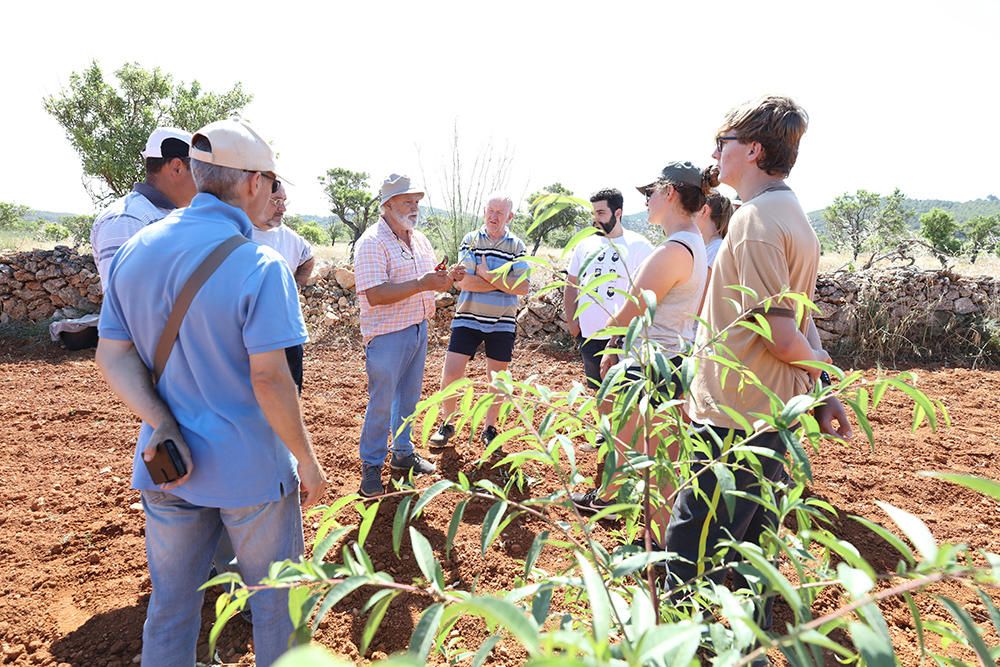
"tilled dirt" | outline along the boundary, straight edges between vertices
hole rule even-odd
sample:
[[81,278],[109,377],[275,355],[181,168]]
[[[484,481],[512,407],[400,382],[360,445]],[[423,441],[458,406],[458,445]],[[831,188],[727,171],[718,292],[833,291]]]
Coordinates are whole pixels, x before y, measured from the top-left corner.
[[[96,370],[92,351],[66,352],[38,342],[0,340],[0,517],[0,664],[118,667],[130,664],[140,651],[142,625],[150,589],[143,546],[144,524],[138,493],[130,488],[130,467],[138,421],[114,398]],[[1000,382],[1000,370],[916,369],[920,387],[946,403],[953,426],[933,434],[925,427],[911,434],[911,408],[902,396],[890,393],[871,418],[878,444],[871,451],[862,436],[847,445],[828,444],[812,458],[816,479],[810,491],[846,514],[857,514],[887,525],[891,522],[874,503],[881,499],[923,517],[939,540],[996,550],[1000,544],[1000,505],[970,491],[916,475],[919,470],[947,470],[1000,478],[1000,421],[996,416],[995,388]],[[363,356],[355,343],[316,345],[307,350],[303,404],[314,445],[331,481],[328,501],[357,490],[360,470],[356,449],[366,401]],[[523,572],[523,559],[541,523],[529,519],[513,522],[483,558],[480,552],[480,524],[490,504],[473,502],[467,507],[450,559],[443,561],[446,582],[487,591],[511,587]],[[426,600],[402,594],[393,603],[367,657],[358,653],[365,616],[359,612],[366,599],[359,591],[342,602],[323,623],[316,639],[347,659],[361,661],[403,650]],[[512,371],[518,378],[537,373],[546,385],[562,389],[582,375],[574,354],[519,346]],[[406,582],[420,575],[405,539],[400,560],[391,552],[391,527],[397,499],[384,500],[366,546],[377,567]],[[916,636],[904,602],[893,599],[882,604],[903,665],[919,664]],[[897,559],[886,544],[844,517],[837,525],[879,571],[892,571]],[[414,524],[431,542],[441,558],[455,500],[434,501]],[[250,626],[235,620],[226,629],[218,651],[226,663],[253,664]],[[480,447],[464,433],[455,452],[437,462],[445,474],[483,475],[473,465]],[[482,622],[463,618],[447,642],[452,654],[476,650],[487,634]],[[973,591],[949,582],[937,591],[956,598],[986,627],[990,622]],[[444,349],[434,345],[428,359],[424,394],[436,391]],[[518,665],[525,657],[513,642],[503,642],[493,651],[492,664]],[[920,605],[925,618],[951,621],[944,608],[931,600]],[[204,604],[203,654],[213,613],[211,593]],[[555,571],[561,556],[545,549],[538,565]],[[817,600],[816,613],[832,611],[839,601],[831,594]],[[788,608],[777,606],[777,628],[790,618]],[[483,362],[473,362],[475,380],[484,382]],[[596,532],[610,546],[615,539],[603,525]],[[555,483],[543,477],[538,488]]]

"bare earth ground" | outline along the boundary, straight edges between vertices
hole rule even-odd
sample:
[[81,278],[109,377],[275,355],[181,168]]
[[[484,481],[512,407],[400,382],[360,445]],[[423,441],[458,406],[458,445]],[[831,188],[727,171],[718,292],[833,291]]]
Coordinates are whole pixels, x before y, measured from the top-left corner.
[[[66,352],[45,344],[0,339],[0,616],[1,663],[19,665],[125,666],[139,653],[142,624],[150,590],[143,549],[143,520],[138,493],[130,489],[130,467],[137,422],[113,396],[97,373],[92,351]],[[969,491],[914,475],[917,470],[953,470],[1000,479],[1000,421],[996,417],[995,387],[1000,383],[1000,372],[941,368],[917,370],[921,387],[946,403],[955,425],[948,431],[910,433],[911,406],[892,393],[872,418],[878,443],[874,453],[860,439],[846,446],[829,445],[813,459],[817,479],[811,491],[842,511],[889,523],[873,501],[882,499],[922,516],[938,538],[996,550],[1000,544],[1000,506]],[[327,500],[355,491],[358,484],[357,439],[366,403],[363,357],[355,343],[330,343],[307,349],[304,409],[317,451],[332,481]],[[515,521],[482,559],[479,548],[480,523],[488,506],[470,504],[450,559],[444,563],[448,583],[477,581],[481,591],[512,586],[539,525],[532,521]],[[316,638],[335,652],[355,661],[364,660],[357,650],[365,618],[358,612],[365,599],[357,592],[329,614]],[[549,386],[564,387],[581,374],[574,355],[522,347],[515,356],[514,375],[540,374]],[[389,537],[396,501],[386,499],[367,544],[376,565],[404,582],[420,574],[405,544],[401,561],[393,556]],[[403,650],[424,601],[403,595],[392,604],[369,658]],[[919,664],[915,634],[902,600],[883,604],[903,665]],[[225,631],[219,652],[226,663],[253,664],[249,625],[234,621]],[[897,560],[886,545],[845,518],[841,527],[878,569],[891,570]],[[441,554],[454,501],[434,502],[416,525]],[[450,640],[454,652],[477,649],[486,633],[479,621],[462,620]],[[950,583],[939,591],[957,598],[979,623],[989,626],[987,615],[972,591]],[[476,448],[466,440],[442,467],[472,474]],[[436,389],[444,350],[434,346],[429,356],[424,392]],[[518,665],[524,656],[513,643],[502,643],[493,653],[492,664]],[[929,619],[950,620],[942,606],[926,601],[921,610]],[[546,549],[538,565],[556,570],[560,560]],[[838,602],[830,597],[817,602],[817,613],[829,611]],[[210,594],[203,611],[206,635],[213,614]],[[788,609],[778,606],[778,626],[789,618]],[[600,538],[611,545],[612,535],[602,526]],[[482,364],[474,364],[478,381],[483,381]]]

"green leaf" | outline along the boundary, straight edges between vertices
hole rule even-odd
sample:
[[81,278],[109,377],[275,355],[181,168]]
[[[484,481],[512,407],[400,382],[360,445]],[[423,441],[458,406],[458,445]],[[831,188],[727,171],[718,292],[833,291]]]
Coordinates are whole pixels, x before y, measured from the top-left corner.
[[399,558],[403,531],[409,515],[409,510],[413,497],[412,495],[407,495],[401,501],[397,507],[394,517],[392,531],[392,543],[394,554]]
[[482,667],[491,652],[500,639],[500,635],[494,634],[487,638],[477,651],[470,667]]
[[813,478],[811,464],[808,455],[796,434],[786,429],[779,430],[779,436],[788,449],[792,459],[801,467],[808,480],[812,482]]
[[808,394],[800,394],[793,397],[786,402],[781,412],[780,419],[785,426],[790,427],[797,421],[800,415],[810,409],[815,401],[814,397]]
[[936,559],[938,548],[935,540],[924,522],[916,516],[908,512],[883,501],[876,501],[876,503],[896,524],[904,534],[919,551],[924,560],[932,562]]
[[958,484],[1000,501],[1000,483],[988,478],[971,475],[941,472],[924,471],[917,473],[922,476],[937,478],[954,484]]
[[501,599],[489,597],[473,597],[449,607],[449,612],[454,615],[471,614],[484,618],[489,626],[499,625],[512,634],[531,656],[538,652],[538,645],[539,633],[538,626],[517,607],[511,603]]
[[426,609],[418,621],[411,636],[410,642],[409,653],[425,661],[433,644],[444,610],[443,604],[435,603]]
[[550,583],[542,586],[532,599],[532,616],[536,623],[540,627],[544,624],[547,617],[550,606],[553,593],[553,587]]
[[336,542],[353,528],[350,526],[341,526],[327,534],[319,543],[314,545],[313,549],[312,562],[318,565],[322,563],[325,556]]
[[852,409],[859,424],[865,434],[871,449],[875,448],[875,442],[874,433],[869,420],[865,409],[855,401],[848,399],[844,399]]
[[917,637],[918,645],[920,649],[922,658],[927,654],[926,642],[924,634],[922,616],[911,594],[907,592],[903,592],[903,597],[906,602],[914,622]]
[[877,633],[866,625],[859,622],[851,622],[848,627],[854,644],[862,656],[866,667],[896,667],[896,660],[890,639]]
[[449,480],[440,480],[427,489],[421,496],[413,509],[412,515],[414,518],[418,517],[425,506],[436,496],[453,486],[453,482]]
[[717,480],[718,487],[721,491],[721,495],[727,509],[728,514],[731,519],[734,515],[736,498],[731,494],[736,488],[735,476],[726,464],[716,461],[710,466]]
[[387,590],[381,590],[372,595],[365,608],[371,610],[368,618],[362,632],[362,643],[358,650],[361,655],[365,655],[375,634],[380,626],[383,619],[391,602],[399,593],[399,591]]
[[525,565],[524,574],[525,578],[529,577],[532,569],[549,535],[549,530],[544,530],[536,535],[525,557]]
[[899,538],[883,527],[863,517],[852,515],[848,515],[851,519],[861,524],[880,537],[885,541],[904,557],[911,566],[917,562],[911,549]]
[[944,596],[938,596],[938,600],[945,606],[961,628],[970,645],[977,654],[983,665],[996,664],[984,640],[980,629],[965,610],[954,601]]
[[736,550],[770,583],[772,588],[784,598],[794,613],[797,622],[801,622],[806,612],[806,607],[794,586],[768,561],[757,547],[742,543],[731,543],[727,544]]
[[313,633],[317,630],[325,615],[337,604],[347,596],[370,581],[366,576],[352,576],[332,587],[324,599],[312,623]]
[[360,502],[355,505],[356,510],[358,511],[362,519],[358,532],[357,544],[363,547],[365,541],[371,529],[379,508],[381,501],[376,501],[367,506]]
[[[908,395],[915,402],[915,408],[918,407],[925,413],[928,423],[932,431],[937,431],[936,412],[932,403],[924,393],[914,387],[899,379],[890,378],[885,381],[890,385]],[[918,426],[920,422],[915,422],[914,429]]]
[[611,612],[609,599],[603,580],[590,562],[580,553],[576,551],[575,555],[586,589],[590,605],[592,626],[595,640],[600,642],[607,641],[609,635],[611,622]]
[[411,526],[409,530],[411,545],[418,566],[426,579],[433,585],[437,586],[438,582],[438,564],[434,557],[432,548],[428,540],[413,527]]
[[996,633],[1000,636],[1000,611],[987,594],[981,589],[977,587],[977,593],[984,605],[994,626]]
[[483,520],[481,538],[481,552],[484,557],[490,545],[496,539],[498,530],[507,507],[507,501],[500,500],[495,503],[487,512]]
[[450,553],[453,547],[455,537],[463,516],[466,506],[470,500],[464,499],[457,504],[453,515],[449,525],[446,542],[446,551],[445,549],[446,558],[450,559]]
[[273,667],[352,667],[352,663],[337,659],[324,647],[318,644],[308,644],[293,647],[285,653],[274,663]]
[[301,626],[303,622],[304,609],[311,593],[311,588],[304,586],[292,587],[288,592],[288,602],[289,614],[293,627],[297,627]]

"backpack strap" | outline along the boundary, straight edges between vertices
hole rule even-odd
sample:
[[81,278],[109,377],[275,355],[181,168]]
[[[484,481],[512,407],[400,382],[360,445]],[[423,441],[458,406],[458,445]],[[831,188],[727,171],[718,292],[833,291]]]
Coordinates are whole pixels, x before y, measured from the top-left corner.
[[191,303],[200,289],[216,270],[235,249],[250,241],[245,236],[235,234],[217,246],[195,270],[185,283],[171,311],[155,349],[152,375],[153,385],[157,383],[162,374],[178,335],[181,324]]

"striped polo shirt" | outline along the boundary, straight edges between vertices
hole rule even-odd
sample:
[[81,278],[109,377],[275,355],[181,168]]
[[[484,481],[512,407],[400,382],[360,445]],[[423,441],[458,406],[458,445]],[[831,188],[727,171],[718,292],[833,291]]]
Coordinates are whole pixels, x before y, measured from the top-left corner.
[[[465,327],[488,333],[499,332],[515,332],[519,296],[498,290],[483,292],[463,291],[459,295],[452,328]],[[489,270],[494,270],[508,263],[514,262],[506,278],[510,285],[529,268],[522,258],[526,255],[526,248],[522,241],[507,230],[500,240],[492,240],[484,227],[466,235],[463,239],[459,253],[459,261],[466,267],[467,274],[474,275],[478,264],[484,260]]]

